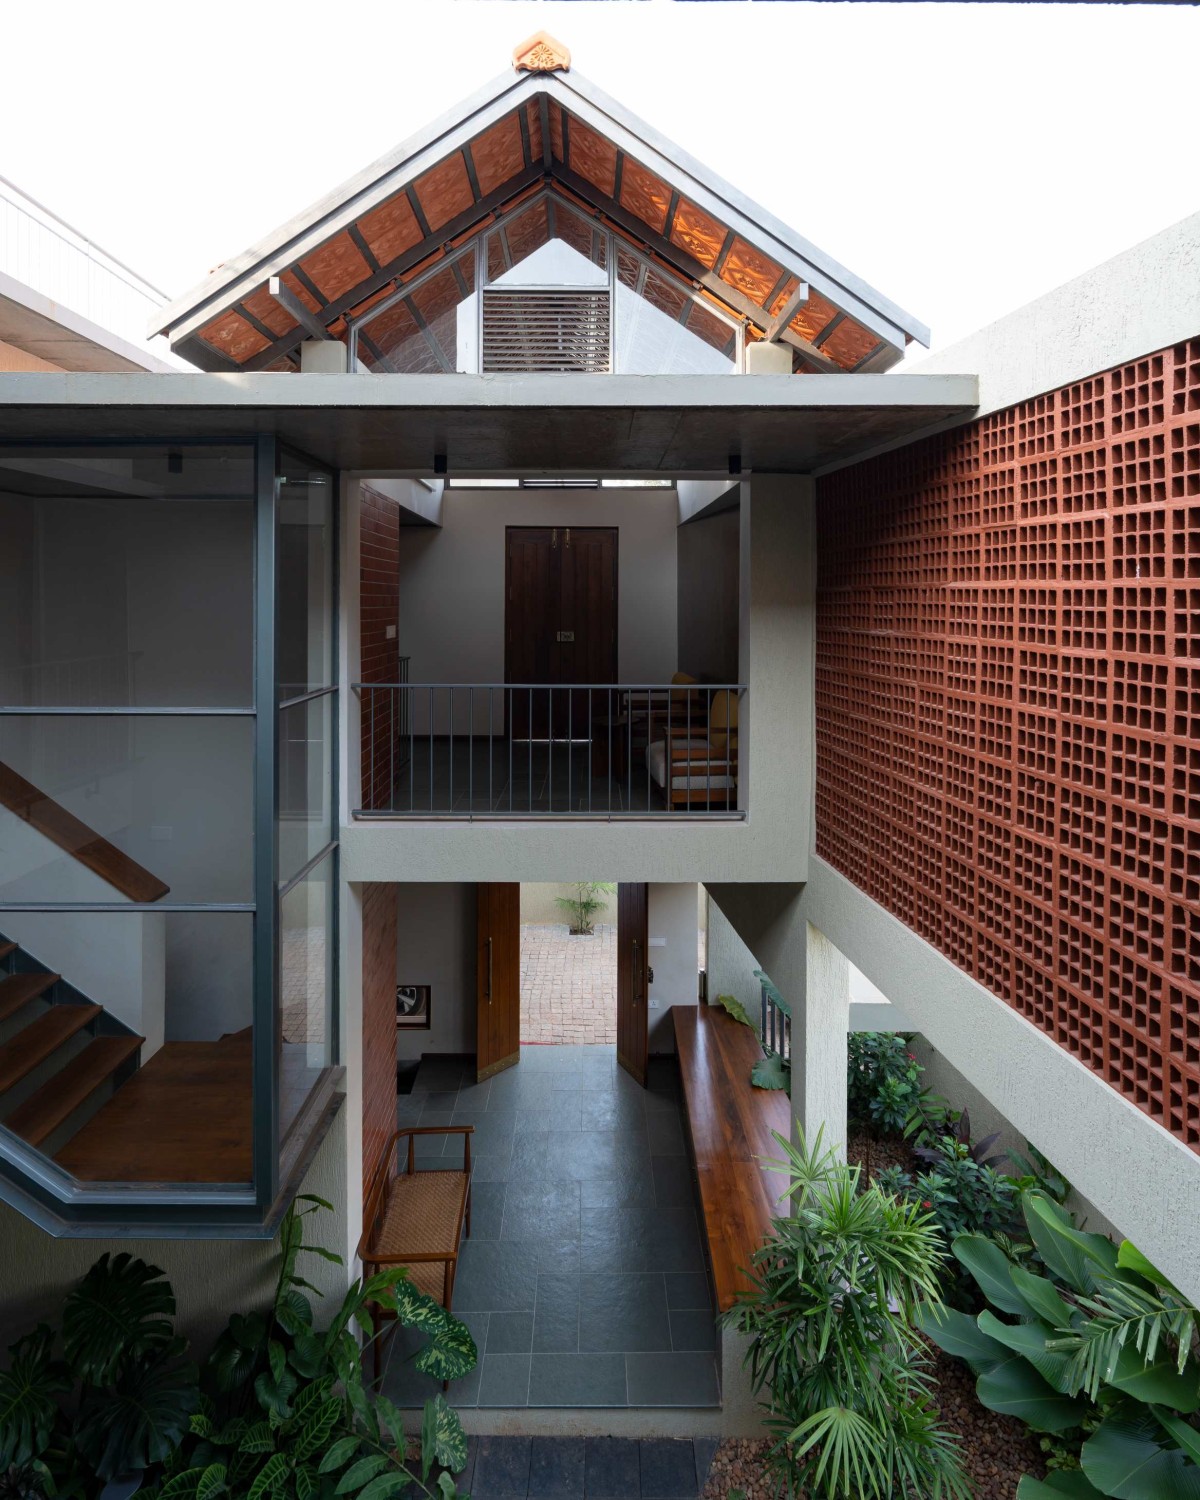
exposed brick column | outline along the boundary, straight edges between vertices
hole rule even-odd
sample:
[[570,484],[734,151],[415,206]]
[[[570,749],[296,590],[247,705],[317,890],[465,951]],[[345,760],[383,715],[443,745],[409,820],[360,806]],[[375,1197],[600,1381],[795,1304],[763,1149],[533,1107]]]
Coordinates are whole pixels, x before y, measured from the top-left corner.
[[[395,683],[399,678],[399,646],[396,631],[398,620],[398,557],[399,505],[364,482],[360,485],[360,566],[361,682]],[[396,722],[394,693],[362,693],[362,803],[366,810],[384,805],[390,800],[393,740]],[[387,635],[387,626],[394,627],[391,639]]]
[[397,887],[389,883],[365,884],[362,899],[363,1005],[363,1120],[362,1143],[364,1195],[378,1157],[396,1126],[395,1003],[397,936]]

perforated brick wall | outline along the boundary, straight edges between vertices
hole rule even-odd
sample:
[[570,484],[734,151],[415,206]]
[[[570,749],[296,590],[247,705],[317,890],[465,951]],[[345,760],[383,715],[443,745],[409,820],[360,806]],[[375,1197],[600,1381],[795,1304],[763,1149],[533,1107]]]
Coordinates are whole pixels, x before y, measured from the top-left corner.
[[[399,649],[395,631],[389,641],[386,627],[398,627],[399,504],[363,483],[360,487],[360,578],[361,682],[395,683],[398,679]],[[395,727],[392,717],[394,705],[390,693],[362,694],[362,808],[369,809],[387,805],[391,797],[392,743]],[[374,735],[368,733],[369,717],[374,714]]]
[[817,851],[859,886],[1191,1147],[1200,1149],[1200,338],[826,477],[818,484]]
[[364,1195],[379,1156],[396,1125],[395,1004],[397,948],[397,886],[387,883],[373,883],[363,886],[362,909],[363,979],[363,1118],[362,1142]]

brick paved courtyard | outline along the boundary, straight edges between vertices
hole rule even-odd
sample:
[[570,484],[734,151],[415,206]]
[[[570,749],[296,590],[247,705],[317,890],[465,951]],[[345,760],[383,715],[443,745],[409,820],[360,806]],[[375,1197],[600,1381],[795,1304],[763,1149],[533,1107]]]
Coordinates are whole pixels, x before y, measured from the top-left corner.
[[597,924],[593,936],[571,936],[566,924],[523,923],[521,929],[521,1042],[527,1043],[616,1045],[616,924]]

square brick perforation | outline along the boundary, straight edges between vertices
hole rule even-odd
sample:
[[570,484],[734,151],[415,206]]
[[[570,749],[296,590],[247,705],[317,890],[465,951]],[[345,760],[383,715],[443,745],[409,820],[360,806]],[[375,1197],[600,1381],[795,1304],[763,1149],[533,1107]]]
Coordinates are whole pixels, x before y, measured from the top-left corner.
[[818,481],[817,849],[826,859],[1189,1145],[1200,1150],[1200,341],[1199,336]]

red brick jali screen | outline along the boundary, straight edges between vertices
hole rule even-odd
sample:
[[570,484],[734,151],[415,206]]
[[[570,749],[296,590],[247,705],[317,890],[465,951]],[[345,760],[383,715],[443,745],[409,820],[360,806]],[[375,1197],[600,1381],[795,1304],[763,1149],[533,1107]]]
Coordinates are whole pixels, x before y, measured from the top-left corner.
[[824,478],[818,486],[817,851],[855,883],[1186,1143],[1200,1149],[1200,343],[1197,339]]
[[[363,483],[360,492],[360,578],[361,682],[396,683],[399,670],[399,648],[396,632],[398,626],[399,504]],[[396,722],[392,693],[363,693],[361,713],[362,733],[362,808],[386,807],[391,797],[391,781],[395,758],[393,744]],[[389,626],[394,629],[390,640],[386,632]]]

